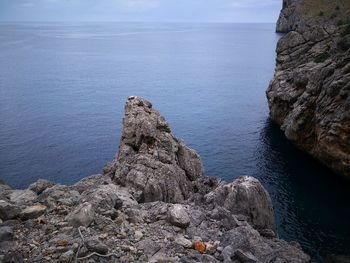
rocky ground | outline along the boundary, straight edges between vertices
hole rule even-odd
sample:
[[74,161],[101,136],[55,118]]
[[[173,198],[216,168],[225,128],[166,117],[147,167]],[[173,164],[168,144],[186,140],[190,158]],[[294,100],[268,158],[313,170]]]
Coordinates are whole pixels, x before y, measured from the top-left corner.
[[56,184],[43,180],[37,181],[24,190],[15,190],[6,185],[0,185],[0,262],[228,262],[310,262],[310,257],[304,253],[296,242],[286,242],[277,237],[271,201],[269,195],[257,180],[251,177],[242,177],[229,184],[212,177],[205,177],[199,155],[173,136],[169,126],[161,115],[152,108],[151,103],[139,97],[128,97],[119,152],[114,161],[105,167],[103,175],[94,175],[86,178],[71,186]]
[[[350,21],[345,21],[343,17],[350,17],[350,6],[349,1],[323,1],[312,7],[313,0],[286,0],[277,25],[277,31],[288,33],[279,40],[277,47],[277,54],[275,75],[268,88],[267,95],[270,111],[270,117],[281,127],[287,138],[294,142],[296,146],[307,152],[345,178],[350,179]],[[316,16],[312,10],[316,8],[320,11]],[[307,7],[308,13],[301,12]]]

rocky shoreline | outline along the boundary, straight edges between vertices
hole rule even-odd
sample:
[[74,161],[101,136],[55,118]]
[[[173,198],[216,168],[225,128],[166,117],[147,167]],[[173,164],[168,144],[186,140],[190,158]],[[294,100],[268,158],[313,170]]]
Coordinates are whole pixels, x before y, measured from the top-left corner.
[[198,154],[172,135],[170,127],[162,116],[153,108],[151,103],[142,98],[133,96],[128,98],[125,108],[125,114],[119,152],[113,162],[105,167],[103,175],[95,175],[85,178],[71,186],[56,184],[43,180],[39,180],[23,190],[15,190],[4,184],[0,185],[0,262],[227,262],[310,262],[310,257],[304,253],[298,243],[281,240],[277,236],[271,200],[268,193],[256,179],[251,177],[242,177],[231,183],[225,183],[217,178],[204,176],[202,163]]
[[276,31],[286,33],[279,41],[277,45],[277,54],[275,74],[266,92],[270,110],[270,118],[279,125],[288,139],[292,141],[297,147],[306,152],[346,179],[350,179],[350,19],[350,2],[343,1],[283,0],[283,7],[277,24]]

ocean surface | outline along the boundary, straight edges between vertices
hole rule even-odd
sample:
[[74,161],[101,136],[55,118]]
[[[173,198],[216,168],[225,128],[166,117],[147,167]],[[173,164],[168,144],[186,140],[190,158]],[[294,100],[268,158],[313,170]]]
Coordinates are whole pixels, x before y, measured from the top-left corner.
[[280,130],[269,119],[265,91],[273,74],[275,62],[275,47],[280,35],[274,33],[274,24],[171,24],[109,23],[89,24],[24,23],[20,24],[0,24],[0,178],[14,187],[24,188],[39,178],[49,179],[58,183],[71,184],[88,175],[100,173],[104,164],[112,160],[118,148],[124,102],[129,95],[145,96],[163,114],[172,127],[173,133],[199,152],[203,159],[207,175],[216,175],[230,182],[243,174],[257,177],[269,191],[273,201],[280,237],[289,240],[297,240],[315,260],[321,262],[321,257],[330,254],[350,254],[349,202],[350,198],[349,184],[343,181],[326,168],[296,149],[285,138]]

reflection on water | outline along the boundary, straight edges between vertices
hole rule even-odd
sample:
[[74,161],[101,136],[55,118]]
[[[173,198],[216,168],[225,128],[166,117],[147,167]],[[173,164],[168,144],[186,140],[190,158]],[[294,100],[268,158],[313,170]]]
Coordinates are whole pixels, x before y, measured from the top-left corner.
[[259,172],[257,176],[268,190],[273,200],[275,212],[277,218],[278,230],[281,237],[290,240],[298,240],[304,248],[318,260],[323,256],[330,254],[350,254],[350,229],[348,225],[350,214],[349,199],[350,201],[349,182],[344,181],[321,164],[297,149],[286,139],[282,131],[273,122],[268,119],[260,134],[260,142],[257,154]]

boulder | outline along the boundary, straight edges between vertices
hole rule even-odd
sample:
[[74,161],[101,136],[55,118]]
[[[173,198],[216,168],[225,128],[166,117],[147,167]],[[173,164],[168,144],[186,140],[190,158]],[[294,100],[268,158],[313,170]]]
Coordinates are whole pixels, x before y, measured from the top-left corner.
[[183,205],[179,204],[175,204],[171,206],[168,211],[168,219],[170,223],[174,225],[182,228],[186,228],[190,223],[190,218],[186,210]]
[[41,179],[40,179],[30,185],[28,188],[28,189],[33,191],[34,192],[38,195],[39,195],[45,190],[48,188],[52,187],[55,184],[47,180]]
[[132,206],[137,204],[133,197],[126,188],[123,188],[114,184],[110,183],[110,184],[95,185],[95,187],[87,190],[82,193],[82,197],[81,202],[89,202],[93,207],[95,211],[102,214],[112,210],[113,209],[119,209],[122,207]]
[[255,262],[271,262],[273,259],[273,262],[309,262],[311,258],[297,247],[290,244],[285,241],[277,239],[267,239],[261,236],[258,231],[248,224],[243,226],[239,226],[224,233],[220,240],[220,245],[224,246],[223,254],[224,258],[229,262],[229,260],[238,259],[242,262]]
[[19,215],[21,219],[25,220],[29,219],[33,219],[38,217],[42,215],[47,210],[47,206],[39,204],[37,205],[35,205],[27,207],[21,211]]
[[57,184],[45,190],[38,196],[38,200],[39,202],[44,204],[50,208],[53,209],[58,206],[60,205],[75,206],[80,203],[81,196],[80,196],[79,192],[67,186]]
[[12,204],[4,200],[0,200],[0,218],[5,221],[6,220],[14,219],[15,218],[19,215],[20,211],[21,211],[19,206]]
[[67,215],[66,219],[70,225],[75,227],[84,226],[86,227],[90,225],[94,220],[95,216],[95,212],[91,203],[85,202],[74,209],[71,213]]
[[179,245],[184,247],[185,248],[192,248],[193,246],[193,245],[192,241],[182,236],[178,236],[180,237],[175,238],[175,243],[177,243]]
[[[240,214],[246,216],[249,222],[258,229],[270,229],[275,231],[276,228],[275,223],[272,202],[270,196],[257,179],[253,178],[254,177],[243,176],[228,184],[222,184],[213,191],[209,193],[205,196],[205,203],[212,204],[224,208],[234,214]],[[224,216],[224,211],[221,211],[222,215]]]
[[90,237],[92,238],[88,238],[85,242],[86,247],[92,252],[96,252],[103,255],[108,253],[108,247],[104,244],[96,237]]
[[23,190],[14,190],[9,194],[9,198],[12,203],[21,204],[26,204],[34,202],[37,198],[37,194],[31,190],[27,189]]
[[191,182],[202,175],[203,171],[203,166],[200,157],[194,150],[190,149],[172,135],[170,127],[163,117],[157,111],[152,108],[152,104],[148,101],[140,97],[130,96],[125,104],[125,116],[123,122],[123,128],[120,143],[119,152],[115,160],[104,168],[104,173],[110,176],[117,183],[135,190],[137,201],[144,202],[163,201],[173,203],[180,202],[188,198],[193,191]]

